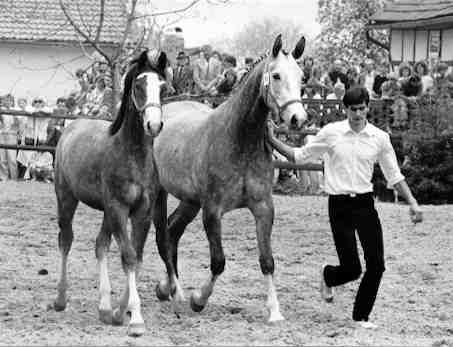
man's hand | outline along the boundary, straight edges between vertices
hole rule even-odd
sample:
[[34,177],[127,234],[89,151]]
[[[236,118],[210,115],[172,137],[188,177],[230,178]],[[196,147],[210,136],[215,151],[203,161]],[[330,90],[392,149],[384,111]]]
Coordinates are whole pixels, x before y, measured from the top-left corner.
[[411,221],[415,224],[423,221],[423,214],[421,209],[418,204],[416,204],[410,206],[410,210],[409,210]]

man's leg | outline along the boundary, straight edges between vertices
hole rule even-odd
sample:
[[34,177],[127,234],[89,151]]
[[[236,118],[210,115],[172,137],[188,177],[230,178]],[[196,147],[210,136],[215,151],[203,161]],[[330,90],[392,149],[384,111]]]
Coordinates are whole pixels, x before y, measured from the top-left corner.
[[370,196],[369,200],[363,202],[363,207],[358,212],[358,216],[354,217],[357,222],[357,228],[360,241],[364,252],[364,256],[366,263],[366,269],[358,290],[354,304],[353,315],[353,319],[357,321],[368,321],[368,317],[372,310],[376,298],[382,275],[385,270],[383,239],[381,224],[377,212],[374,207],[374,202],[372,197]]
[[339,266],[327,265],[324,269],[324,276],[325,282],[328,287],[334,287],[357,279],[361,273],[361,267],[357,249],[357,245],[352,211],[355,207],[353,198],[329,196],[329,218],[335,245],[339,260]]

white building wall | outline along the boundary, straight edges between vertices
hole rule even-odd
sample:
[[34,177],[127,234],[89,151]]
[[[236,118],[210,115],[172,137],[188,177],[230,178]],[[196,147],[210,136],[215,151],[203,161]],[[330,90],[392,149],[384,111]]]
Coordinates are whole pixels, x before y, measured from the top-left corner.
[[79,46],[63,46],[38,44],[8,43],[0,43],[0,96],[11,92],[15,98],[22,97],[27,97],[29,101],[36,96],[44,96],[50,104],[55,103],[56,98],[63,96],[67,96],[71,91],[78,90],[78,85],[74,75],[77,68],[85,68],[91,65],[92,61],[86,57]]

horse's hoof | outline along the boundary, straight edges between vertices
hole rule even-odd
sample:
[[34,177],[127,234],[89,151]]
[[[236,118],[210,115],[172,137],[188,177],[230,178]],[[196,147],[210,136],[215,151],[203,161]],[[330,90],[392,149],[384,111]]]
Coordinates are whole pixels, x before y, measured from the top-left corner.
[[132,323],[134,324],[129,324],[127,334],[131,337],[137,337],[141,336],[145,333],[146,329],[145,324],[143,323]]
[[157,298],[161,301],[169,301],[170,299],[170,294],[163,291],[162,291],[161,287],[161,283],[158,283],[155,288],[155,290]]
[[113,321],[113,315],[112,310],[101,310],[100,308],[99,313],[99,320],[105,324],[111,325]]
[[112,325],[119,326],[123,325],[124,321],[124,315],[121,315],[118,308],[114,310],[112,316]]
[[59,312],[60,311],[64,311],[66,307],[66,303],[65,301],[61,302],[60,303],[57,299],[53,304],[53,309],[54,307],[55,311]]
[[193,292],[190,299],[190,303],[191,309],[195,312],[200,312],[204,309],[205,305],[202,305],[197,302],[198,300],[199,302],[200,297],[199,293],[195,292]]

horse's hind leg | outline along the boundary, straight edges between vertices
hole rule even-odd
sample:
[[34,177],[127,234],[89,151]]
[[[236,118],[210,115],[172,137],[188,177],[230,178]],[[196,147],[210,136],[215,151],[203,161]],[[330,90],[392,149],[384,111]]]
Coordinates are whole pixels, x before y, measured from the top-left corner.
[[275,287],[273,280],[274,266],[274,261],[271,246],[271,236],[274,214],[274,207],[271,198],[270,199],[254,202],[248,206],[254,216],[256,223],[256,229],[259,252],[259,259],[261,270],[266,280],[268,292],[266,306],[270,313],[268,321],[270,322],[282,320],[284,319],[280,312],[279,304]]
[[211,263],[210,266],[211,274],[207,281],[202,285],[201,289],[193,292],[190,301],[192,310],[199,312],[205,307],[211,294],[212,294],[214,285],[218,277],[224,271],[225,263],[225,259],[221,239],[221,212],[217,209],[212,209],[204,207],[203,210],[203,223],[209,243]]
[[98,264],[99,280],[99,286],[100,300],[98,309],[99,311],[99,317],[101,321],[107,324],[112,324],[112,318],[111,293],[111,288],[108,271],[107,256],[111,242],[111,236],[112,234],[106,222],[105,215],[101,228],[101,230],[96,239],[96,245],[95,252]]
[[68,286],[67,277],[67,258],[72,245],[73,237],[72,222],[74,214],[78,204],[78,201],[69,189],[64,189],[64,185],[56,182],[55,187],[57,197],[58,219],[59,230],[58,239],[58,244],[61,255],[61,268],[60,279],[58,285],[58,292],[56,300],[54,302],[54,309],[57,311],[61,311],[66,308],[67,300],[67,290]]
[[156,228],[156,239],[160,255],[166,266],[168,278],[161,281],[156,287],[156,294],[160,300],[169,300],[171,295],[176,301],[182,301],[184,297],[183,292],[179,284],[178,278],[177,261],[177,250],[179,241],[184,232],[186,227],[196,216],[200,209],[199,205],[192,204],[182,201],[168,219],[168,227],[165,229],[166,219],[166,202],[167,196],[165,192],[165,200],[163,204],[159,198],[155,208],[154,221]]

